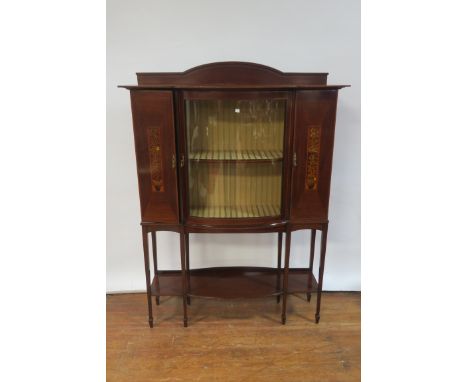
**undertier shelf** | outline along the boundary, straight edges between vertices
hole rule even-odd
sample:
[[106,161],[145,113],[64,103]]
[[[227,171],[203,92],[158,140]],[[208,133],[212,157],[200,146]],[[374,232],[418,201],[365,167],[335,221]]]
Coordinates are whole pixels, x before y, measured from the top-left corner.
[[213,218],[244,218],[267,217],[281,216],[280,205],[256,205],[254,206],[231,206],[209,207],[194,207],[190,208],[190,216],[196,217]]
[[283,156],[282,151],[274,150],[244,150],[242,151],[204,151],[192,152],[188,155],[190,160],[201,161],[275,161],[282,160]]
[[[236,298],[257,297],[278,295],[282,293],[283,269],[279,271],[275,268],[253,267],[219,267],[215,268],[194,269],[190,271],[190,288],[187,295],[197,297],[226,298]],[[182,296],[182,290],[181,271],[158,271],[158,278],[154,277],[151,288],[153,296]],[[317,281],[307,268],[290,268],[288,278],[288,294],[297,293],[309,293],[317,291]]]

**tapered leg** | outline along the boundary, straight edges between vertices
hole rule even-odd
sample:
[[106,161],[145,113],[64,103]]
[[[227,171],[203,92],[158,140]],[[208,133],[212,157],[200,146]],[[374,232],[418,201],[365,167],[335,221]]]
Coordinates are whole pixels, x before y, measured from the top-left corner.
[[[187,284],[187,292],[191,291],[190,290],[190,268],[189,249],[189,233],[186,233],[185,236],[185,246],[186,260],[186,264]],[[190,296],[187,296],[187,304],[190,305],[191,303]]]
[[185,244],[186,240],[185,237],[185,233],[183,232],[181,233],[180,234],[180,250],[181,258],[182,280],[182,285],[183,291],[182,296],[183,304],[184,320],[183,318],[184,327],[187,327],[188,322],[187,317],[187,296],[186,275]]
[[283,278],[283,295],[282,318],[282,324],[286,324],[286,305],[287,301],[288,283],[289,264],[290,252],[291,233],[289,230],[286,232],[285,255],[284,273]]
[[[281,289],[280,288],[281,265],[282,257],[282,242],[283,234],[284,233],[280,232],[278,234],[278,250],[277,269],[277,290]],[[280,301],[281,296],[279,295],[277,295],[277,303],[281,302]]]
[[148,233],[145,227],[142,227],[142,236],[143,240],[144,258],[145,267],[146,283],[147,291],[148,311],[148,315],[149,325],[152,329],[153,325],[152,305],[151,294],[151,290],[150,267],[149,259],[148,240]]
[[[157,249],[156,236],[156,232],[152,230],[151,234],[152,242],[152,249],[153,259],[154,271],[156,286],[159,287],[158,267],[157,262]],[[156,304],[159,305],[160,303],[160,297],[156,295]]]
[[320,317],[320,313],[321,295],[322,291],[323,279],[325,260],[326,248],[327,242],[327,238],[328,224],[324,224],[322,229],[321,242],[320,255],[319,278],[318,282],[317,301],[315,318],[315,322],[319,324]]
[[[312,286],[313,268],[314,256],[315,248],[316,230],[312,228],[311,233],[310,253],[309,266],[309,267],[308,289],[310,290]],[[310,302],[311,298],[311,293],[307,293],[307,301]]]

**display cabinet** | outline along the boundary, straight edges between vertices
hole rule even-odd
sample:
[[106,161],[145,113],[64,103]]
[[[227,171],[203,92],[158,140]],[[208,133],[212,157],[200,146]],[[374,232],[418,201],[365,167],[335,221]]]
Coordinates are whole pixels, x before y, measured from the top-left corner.
[[[275,296],[278,302],[282,301],[281,323],[286,323],[287,296],[292,293],[305,293],[309,302],[313,293],[317,294],[315,320],[319,323],[328,225],[328,211],[334,135],[338,90],[347,85],[327,85],[327,73],[285,73],[263,65],[239,62],[224,62],[199,66],[181,73],[137,73],[138,85],[121,87],[130,89],[140,201],[149,319],[149,325],[153,327],[152,296],[160,304],[159,296],[182,296],[185,327],[188,321],[187,305],[191,305],[191,297],[214,297],[225,298]],[[225,267],[190,269],[189,233],[275,233],[278,240],[277,267]],[[180,270],[158,271],[156,235],[157,231],[174,231],[180,235]],[[291,232],[305,229],[311,232],[309,267],[289,268]],[[316,231],[321,231],[320,259],[317,279],[313,269]],[[153,276],[150,267],[150,236],[153,265]],[[284,265],[282,250],[285,235]]]

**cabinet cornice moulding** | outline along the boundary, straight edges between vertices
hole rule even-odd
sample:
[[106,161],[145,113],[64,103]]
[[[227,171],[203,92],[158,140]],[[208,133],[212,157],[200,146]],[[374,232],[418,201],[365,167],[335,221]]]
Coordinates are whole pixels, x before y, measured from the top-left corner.
[[[219,62],[211,63],[194,67],[183,72],[142,72],[136,73],[139,87],[176,88],[188,88],[193,87],[200,88],[209,87],[258,88],[308,88],[318,85],[327,85],[327,79],[328,73],[317,73],[283,72],[271,67],[255,63],[245,62],[230,61],[228,62]],[[130,86],[121,86],[123,87],[130,88]]]

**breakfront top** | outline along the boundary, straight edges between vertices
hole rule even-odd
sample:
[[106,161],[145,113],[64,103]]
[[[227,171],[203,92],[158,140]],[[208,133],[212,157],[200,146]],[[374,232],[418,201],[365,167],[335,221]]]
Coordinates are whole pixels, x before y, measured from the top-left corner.
[[338,90],[348,85],[327,85],[327,73],[285,73],[263,65],[241,62],[223,62],[199,66],[180,73],[137,73],[138,85],[121,86],[131,91],[134,133],[140,197],[142,224],[165,224],[194,231],[281,230],[286,225],[301,227],[308,224],[327,222],[336,109]]

